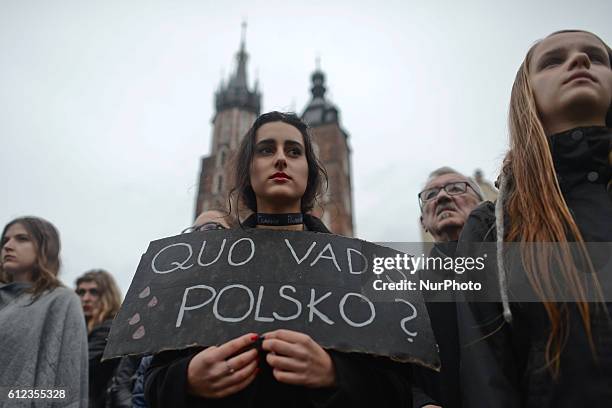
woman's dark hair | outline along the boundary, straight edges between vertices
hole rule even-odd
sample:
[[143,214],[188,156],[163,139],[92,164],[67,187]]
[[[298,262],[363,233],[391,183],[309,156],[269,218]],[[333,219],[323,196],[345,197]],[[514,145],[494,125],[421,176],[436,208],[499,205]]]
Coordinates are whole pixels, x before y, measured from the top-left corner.
[[[27,216],[15,219],[10,222],[4,227],[1,237],[3,243],[6,232],[9,228],[16,224],[20,224],[28,233],[34,245],[36,253],[36,260],[32,272],[32,286],[30,290],[34,298],[39,297],[45,290],[52,290],[62,285],[57,277],[60,267],[60,260],[59,256],[60,248],[60,240],[58,231],[50,222],[38,217]],[[11,282],[13,278],[0,266],[0,275],[5,282]]]
[[250,180],[250,171],[255,149],[256,136],[258,129],[268,122],[282,122],[290,125],[299,130],[303,137],[305,152],[308,168],[308,177],[306,189],[301,200],[301,212],[305,213],[313,209],[321,194],[323,182],[327,189],[328,177],[323,166],[315,154],[308,125],[301,120],[296,114],[273,111],[259,116],[245,135],[239,147],[235,160],[234,186],[231,190],[229,196],[230,210],[234,199],[238,209],[241,203],[252,211],[257,213],[257,203],[255,193],[252,188]]

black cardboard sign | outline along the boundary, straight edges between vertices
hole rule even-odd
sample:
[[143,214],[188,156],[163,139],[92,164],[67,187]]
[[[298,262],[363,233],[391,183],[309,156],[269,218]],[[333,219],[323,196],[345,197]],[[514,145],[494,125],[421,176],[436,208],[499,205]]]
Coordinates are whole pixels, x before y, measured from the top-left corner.
[[269,231],[253,230],[222,230],[191,233],[152,241],[142,258],[118,316],[114,320],[104,358],[111,358],[123,355],[152,353],[170,349],[180,349],[195,345],[207,346],[217,345],[248,332],[262,333],[279,328],[283,328],[307,333],[323,347],[349,352],[357,352],[389,357],[399,361],[415,361],[430,367],[439,367],[438,356],[428,314],[420,292],[403,292],[386,301],[375,301],[368,298],[363,286],[371,283],[373,256],[394,256],[397,251],[360,240],[313,232]]

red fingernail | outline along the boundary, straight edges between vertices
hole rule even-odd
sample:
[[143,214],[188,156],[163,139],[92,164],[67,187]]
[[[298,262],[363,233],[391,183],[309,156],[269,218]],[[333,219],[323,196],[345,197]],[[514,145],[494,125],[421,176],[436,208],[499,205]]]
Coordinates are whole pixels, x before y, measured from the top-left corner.
[[252,335],[250,338],[253,342],[257,340],[259,336],[257,335]]

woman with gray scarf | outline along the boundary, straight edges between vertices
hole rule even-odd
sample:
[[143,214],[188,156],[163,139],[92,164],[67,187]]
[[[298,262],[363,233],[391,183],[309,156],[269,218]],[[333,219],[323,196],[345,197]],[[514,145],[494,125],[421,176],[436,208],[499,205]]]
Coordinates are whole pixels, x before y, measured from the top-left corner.
[[0,406],[23,407],[87,407],[87,334],[78,297],[58,280],[60,243],[59,235],[55,227],[47,221],[37,217],[22,217],[9,222],[2,232],[0,246],[0,324],[2,330],[0,337],[0,368],[0,391]]

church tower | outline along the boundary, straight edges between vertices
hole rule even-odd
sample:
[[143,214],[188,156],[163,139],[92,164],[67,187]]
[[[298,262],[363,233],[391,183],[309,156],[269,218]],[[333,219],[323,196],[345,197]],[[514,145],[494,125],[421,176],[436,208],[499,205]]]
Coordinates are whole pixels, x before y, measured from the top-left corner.
[[350,150],[348,139],[349,135],[341,126],[339,110],[326,97],[325,76],[320,67],[317,59],[317,68],[311,76],[312,85],[311,90],[311,97],[301,117],[311,128],[315,152],[327,170],[329,181],[328,187],[323,196],[323,212],[320,207],[313,210],[314,215],[320,217],[333,233],[350,237],[354,234],[353,228]]
[[252,89],[249,89],[247,78],[247,65],[248,55],[245,49],[246,24],[243,22],[240,48],[236,56],[236,67],[227,84],[221,83],[215,95],[215,113],[212,121],[213,125],[211,151],[210,155],[202,158],[198,193],[196,201],[195,217],[204,210],[217,209],[226,209],[228,203],[227,198],[232,182],[230,178],[232,171],[230,163],[243,137],[260,113],[261,101],[261,95],[256,81]]

